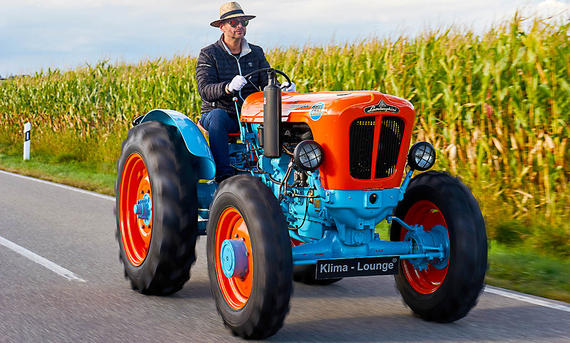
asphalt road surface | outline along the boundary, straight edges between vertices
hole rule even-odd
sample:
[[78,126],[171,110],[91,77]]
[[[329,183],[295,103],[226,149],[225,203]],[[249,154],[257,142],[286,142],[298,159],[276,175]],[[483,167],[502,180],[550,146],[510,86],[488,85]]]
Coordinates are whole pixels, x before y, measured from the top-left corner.
[[[201,238],[197,246],[198,260],[192,269],[191,279],[180,292],[168,297],[145,296],[131,290],[123,275],[122,267],[118,259],[118,245],[115,239],[114,200],[110,197],[19,176],[0,171],[0,342],[228,342],[241,341],[224,328],[210,293],[205,260],[205,239]],[[323,287],[295,284],[290,312],[282,329],[267,341],[282,342],[477,342],[481,341],[504,342],[570,342],[570,305],[490,287],[480,297],[478,305],[463,319],[451,324],[429,323],[413,316],[396,291],[392,276],[343,279],[334,285]]]

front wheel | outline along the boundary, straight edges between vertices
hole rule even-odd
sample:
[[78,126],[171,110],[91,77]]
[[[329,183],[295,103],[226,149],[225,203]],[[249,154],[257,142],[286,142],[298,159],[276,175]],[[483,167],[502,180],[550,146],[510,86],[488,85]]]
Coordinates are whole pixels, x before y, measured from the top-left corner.
[[[226,326],[230,328],[234,334],[249,339],[261,339],[273,335],[282,325],[289,308],[289,302],[292,291],[292,255],[287,225],[279,203],[269,188],[257,178],[247,175],[238,175],[226,180],[219,186],[210,209],[210,217],[207,229],[207,245],[208,269],[212,293],[218,310]],[[227,271],[239,266],[240,274],[233,274]],[[228,248],[230,241],[239,253],[234,253],[233,248]]]
[[[452,322],[465,316],[475,305],[483,286],[487,263],[487,241],[484,221],[478,204],[468,188],[457,179],[445,173],[432,171],[418,175],[411,181],[403,199],[395,209],[395,215],[410,225],[422,225],[427,232],[437,225],[446,227],[449,240],[448,262],[446,266],[428,264],[427,269],[416,269],[408,260],[402,260],[399,271],[395,276],[396,285],[406,303],[417,315],[426,320],[440,322]],[[392,241],[402,241],[408,231],[394,220],[390,234]]]

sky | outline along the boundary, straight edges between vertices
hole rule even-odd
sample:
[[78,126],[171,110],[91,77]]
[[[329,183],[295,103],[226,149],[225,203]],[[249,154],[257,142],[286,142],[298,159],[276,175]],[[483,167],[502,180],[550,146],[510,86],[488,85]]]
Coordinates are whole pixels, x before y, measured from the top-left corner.
[[[0,0],[0,76],[32,74],[48,68],[70,69],[104,60],[114,63],[132,63],[161,57],[168,59],[176,55],[197,56],[201,48],[216,41],[220,35],[219,29],[211,27],[209,23],[219,18],[219,6],[226,1],[166,0],[157,1],[147,0]],[[256,15],[247,28],[247,40],[268,50],[277,47],[340,44],[376,37],[394,39],[402,35],[414,36],[431,29],[446,28],[452,25],[480,33],[493,24],[511,18],[517,10],[524,16],[536,15],[542,18],[552,17],[567,21],[570,17],[570,0],[480,0],[462,1],[440,0],[281,0],[245,0],[239,2],[246,14]]]

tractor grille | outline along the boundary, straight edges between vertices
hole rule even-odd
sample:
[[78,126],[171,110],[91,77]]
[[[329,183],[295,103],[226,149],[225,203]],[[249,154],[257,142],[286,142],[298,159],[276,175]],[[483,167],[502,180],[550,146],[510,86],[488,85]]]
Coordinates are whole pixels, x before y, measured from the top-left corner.
[[371,175],[372,159],[372,151],[375,127],[375,116],[370,116],[357,119],[350,125],[349,142],[349,157],[350,173],[352,177],[359,179],[369,179]]
[[404,123],[402,119],[398,117],[383,117],[378,146],[377,161],[375,173],[375,178],[384,178],[392,175],[395,171],[404,131]]
[[[349,163],[351,176],[357,179],[370,179],[372,174],[372,164],[374,145],[375,147],[374,136],[375,127],[378,120],[375,116],[357,118],[350,126],[349,137]],[[374,178],[384,178],[392,175],[395,171],[404,131],[404,123],[401,118],[387,116],[382,118],[380,135],[378,145],[376,160],[376,169],[374,173]]]

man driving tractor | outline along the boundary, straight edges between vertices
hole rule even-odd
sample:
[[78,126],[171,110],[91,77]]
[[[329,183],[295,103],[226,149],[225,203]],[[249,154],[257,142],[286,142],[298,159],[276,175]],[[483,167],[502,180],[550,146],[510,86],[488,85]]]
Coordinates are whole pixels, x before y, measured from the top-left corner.
[[[245,38],[247,24],[256,16],[245,14],[238,2],[227,2],[220,7],[220,18],[210,23],[211,26],[220,28],[222,35],[218,41],[202,49],[199,55],[196,70],[198,90],[203,102],[201,109],[200,125],[208,132],[210,146],[216,165],[216,182],[220,182],[229,177],[235,175],[235,170],[230,165],[227,139],[228,133],[239,132],[238,117],[236,106],[240,108],[247,96],[258,91],[252,84],[258,85],[261,89],[267,84],[267,76],[262,74],[256,74],[252,76],[249,84],[244,77],[247,73],[270,66],[261,47],[248,43]],[[287,90],[295,91],[293,83]],[[237,104],[233,101],[237,97]]]

